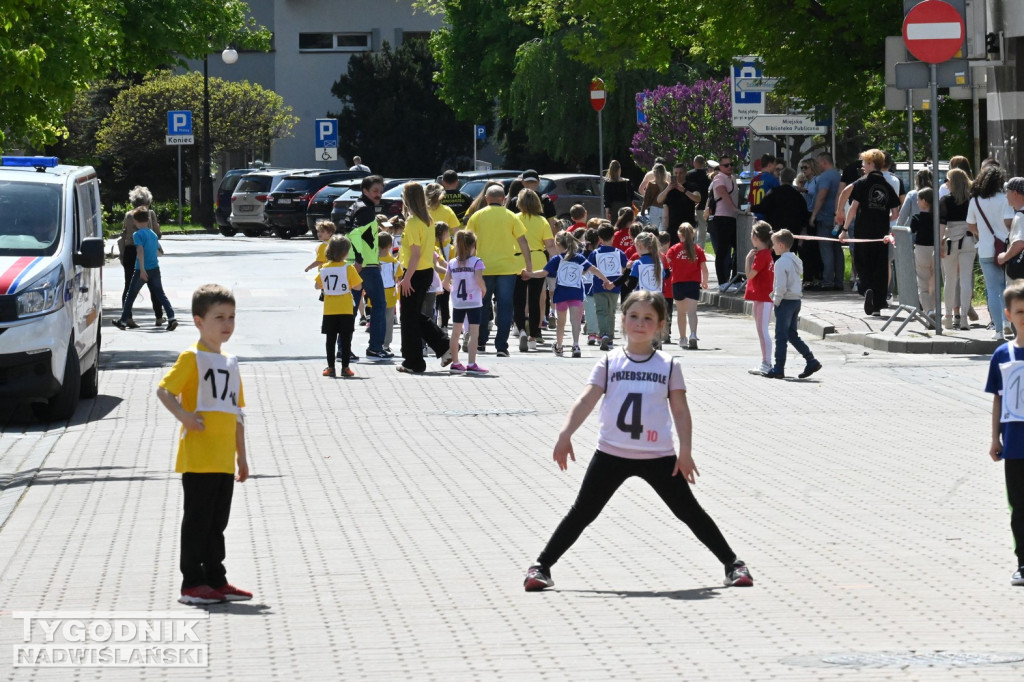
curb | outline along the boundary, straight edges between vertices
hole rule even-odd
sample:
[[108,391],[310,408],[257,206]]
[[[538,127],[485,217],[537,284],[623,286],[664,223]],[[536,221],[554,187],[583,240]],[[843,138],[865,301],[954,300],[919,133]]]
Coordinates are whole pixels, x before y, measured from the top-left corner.
[[[990,355],[1000,345],[1006,342],[993,339],[981,339],[959,336],[952,330],[945,330],[941,337],[931,332],[912,332],[906,329],[901,336],[895,336],[892,331],[880,332],[840,332],[834,323],[820,317],[814,312],[801,313],[798,320],[798,329],[817,339],[843,342],[882,352],[922,354]],[[741,293],[732,294],[702,289],[699,303],[727,312],[752,316],[752,303],[743,299]],[[895,322],[890,328],[894,331],[898,328]]]

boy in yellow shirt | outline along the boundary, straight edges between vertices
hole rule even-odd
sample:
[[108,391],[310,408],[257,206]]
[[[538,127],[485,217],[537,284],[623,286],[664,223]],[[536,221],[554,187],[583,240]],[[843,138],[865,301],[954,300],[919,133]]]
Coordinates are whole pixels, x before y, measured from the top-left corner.
[[233,586],[226,578],[224,533],[229,519],[234,482],[244,482],[249,476],[245,444],[243,414],[244,401],[237,357],[221,353],[221,347],[232,335],[235,322],[235,300],[231,291],[217,284],[200,286],[193,294],[192,309],[194,323],[200,333],[199,341],[181,354],[156,389],[158,399],[182,424],[175,471],[182,474],[184,510],[181,532],[180,569],[183,575],[179,602],[187,604],[204,604],[252,599],[252,593]]
[[385,335],[383,346],[387,357],[395,357],[390,347],[392,340],[396,311],[396,307],[400,297],[397,287],[397,283],[404,275],[404,269],[392,253],[393,236],[386,232],[379,232],[378,237],[379,258],[386,302]]

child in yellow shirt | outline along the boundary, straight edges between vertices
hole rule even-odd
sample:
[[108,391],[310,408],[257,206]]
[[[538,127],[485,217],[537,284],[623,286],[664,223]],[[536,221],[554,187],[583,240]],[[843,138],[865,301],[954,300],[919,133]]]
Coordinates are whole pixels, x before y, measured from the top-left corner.
[[351,355],[351,345],[355,322],[353,291],[361,289],[362,280],[353,264],[345,262],[351,249],[351,242],[343,235],[334,235],[327,244],[325,253],[326,261],[321,268],[316,278],[315,288],[322,290],[324,294],[324,306],[321,332],[326,335],[326,350],[328,366],[323,370],[323,377],[337,377],[335,366],[336,353],[340,353],[342,360],[341,377],[353,377],[354,373],[349,366]]
[[237,357],[221,353],[221,347],[232,335],[235,322],[235,300],[231,291],[219,285],[207,283],[193,293],[192,306],[193,320],[200,333],[199,341],[181,354],[156,389],[158,399],[182,424],[175,471],[181,473],[184,498],[180,566],[183,576],[179,601],[186,604],[206,604],[252,599],[252,593],[233,586],[226,578],[224,533],[230,513],[234,482],[243,482],[249,477],[242,411],[244,401]]
[[386,232],[379,232],[378,237],[379,259],[386,301],[385,336],[383,344],[385,353],[390,357],[395,357],[390,347],[392,340],[396,311],[396,307],[400,297],[397,287],[397,283],[404,275],[404,270],[399,262],[392,254],[393,239],[392,235]]

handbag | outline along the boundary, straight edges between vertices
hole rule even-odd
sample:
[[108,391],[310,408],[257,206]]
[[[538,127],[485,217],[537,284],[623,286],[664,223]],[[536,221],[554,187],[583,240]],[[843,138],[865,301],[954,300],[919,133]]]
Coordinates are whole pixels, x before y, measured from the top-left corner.
[[974,198],[976,206],[984,221],[986,226],[993,238],[994,242],[995,252],[994,250],[995,257],[1006,251],[1006,244],[1003,240],[996,238],[987,217],[981,207],[978,197],[976,195]]

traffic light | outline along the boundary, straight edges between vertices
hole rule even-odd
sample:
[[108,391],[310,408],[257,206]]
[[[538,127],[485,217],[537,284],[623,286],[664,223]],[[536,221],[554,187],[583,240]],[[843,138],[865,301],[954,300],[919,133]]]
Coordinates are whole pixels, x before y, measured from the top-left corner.
[[1001,37],[999,33],[993,32],[986,33],[985,39],[986,53],[988,60],[993,61],[999,61],[1001,57]]

